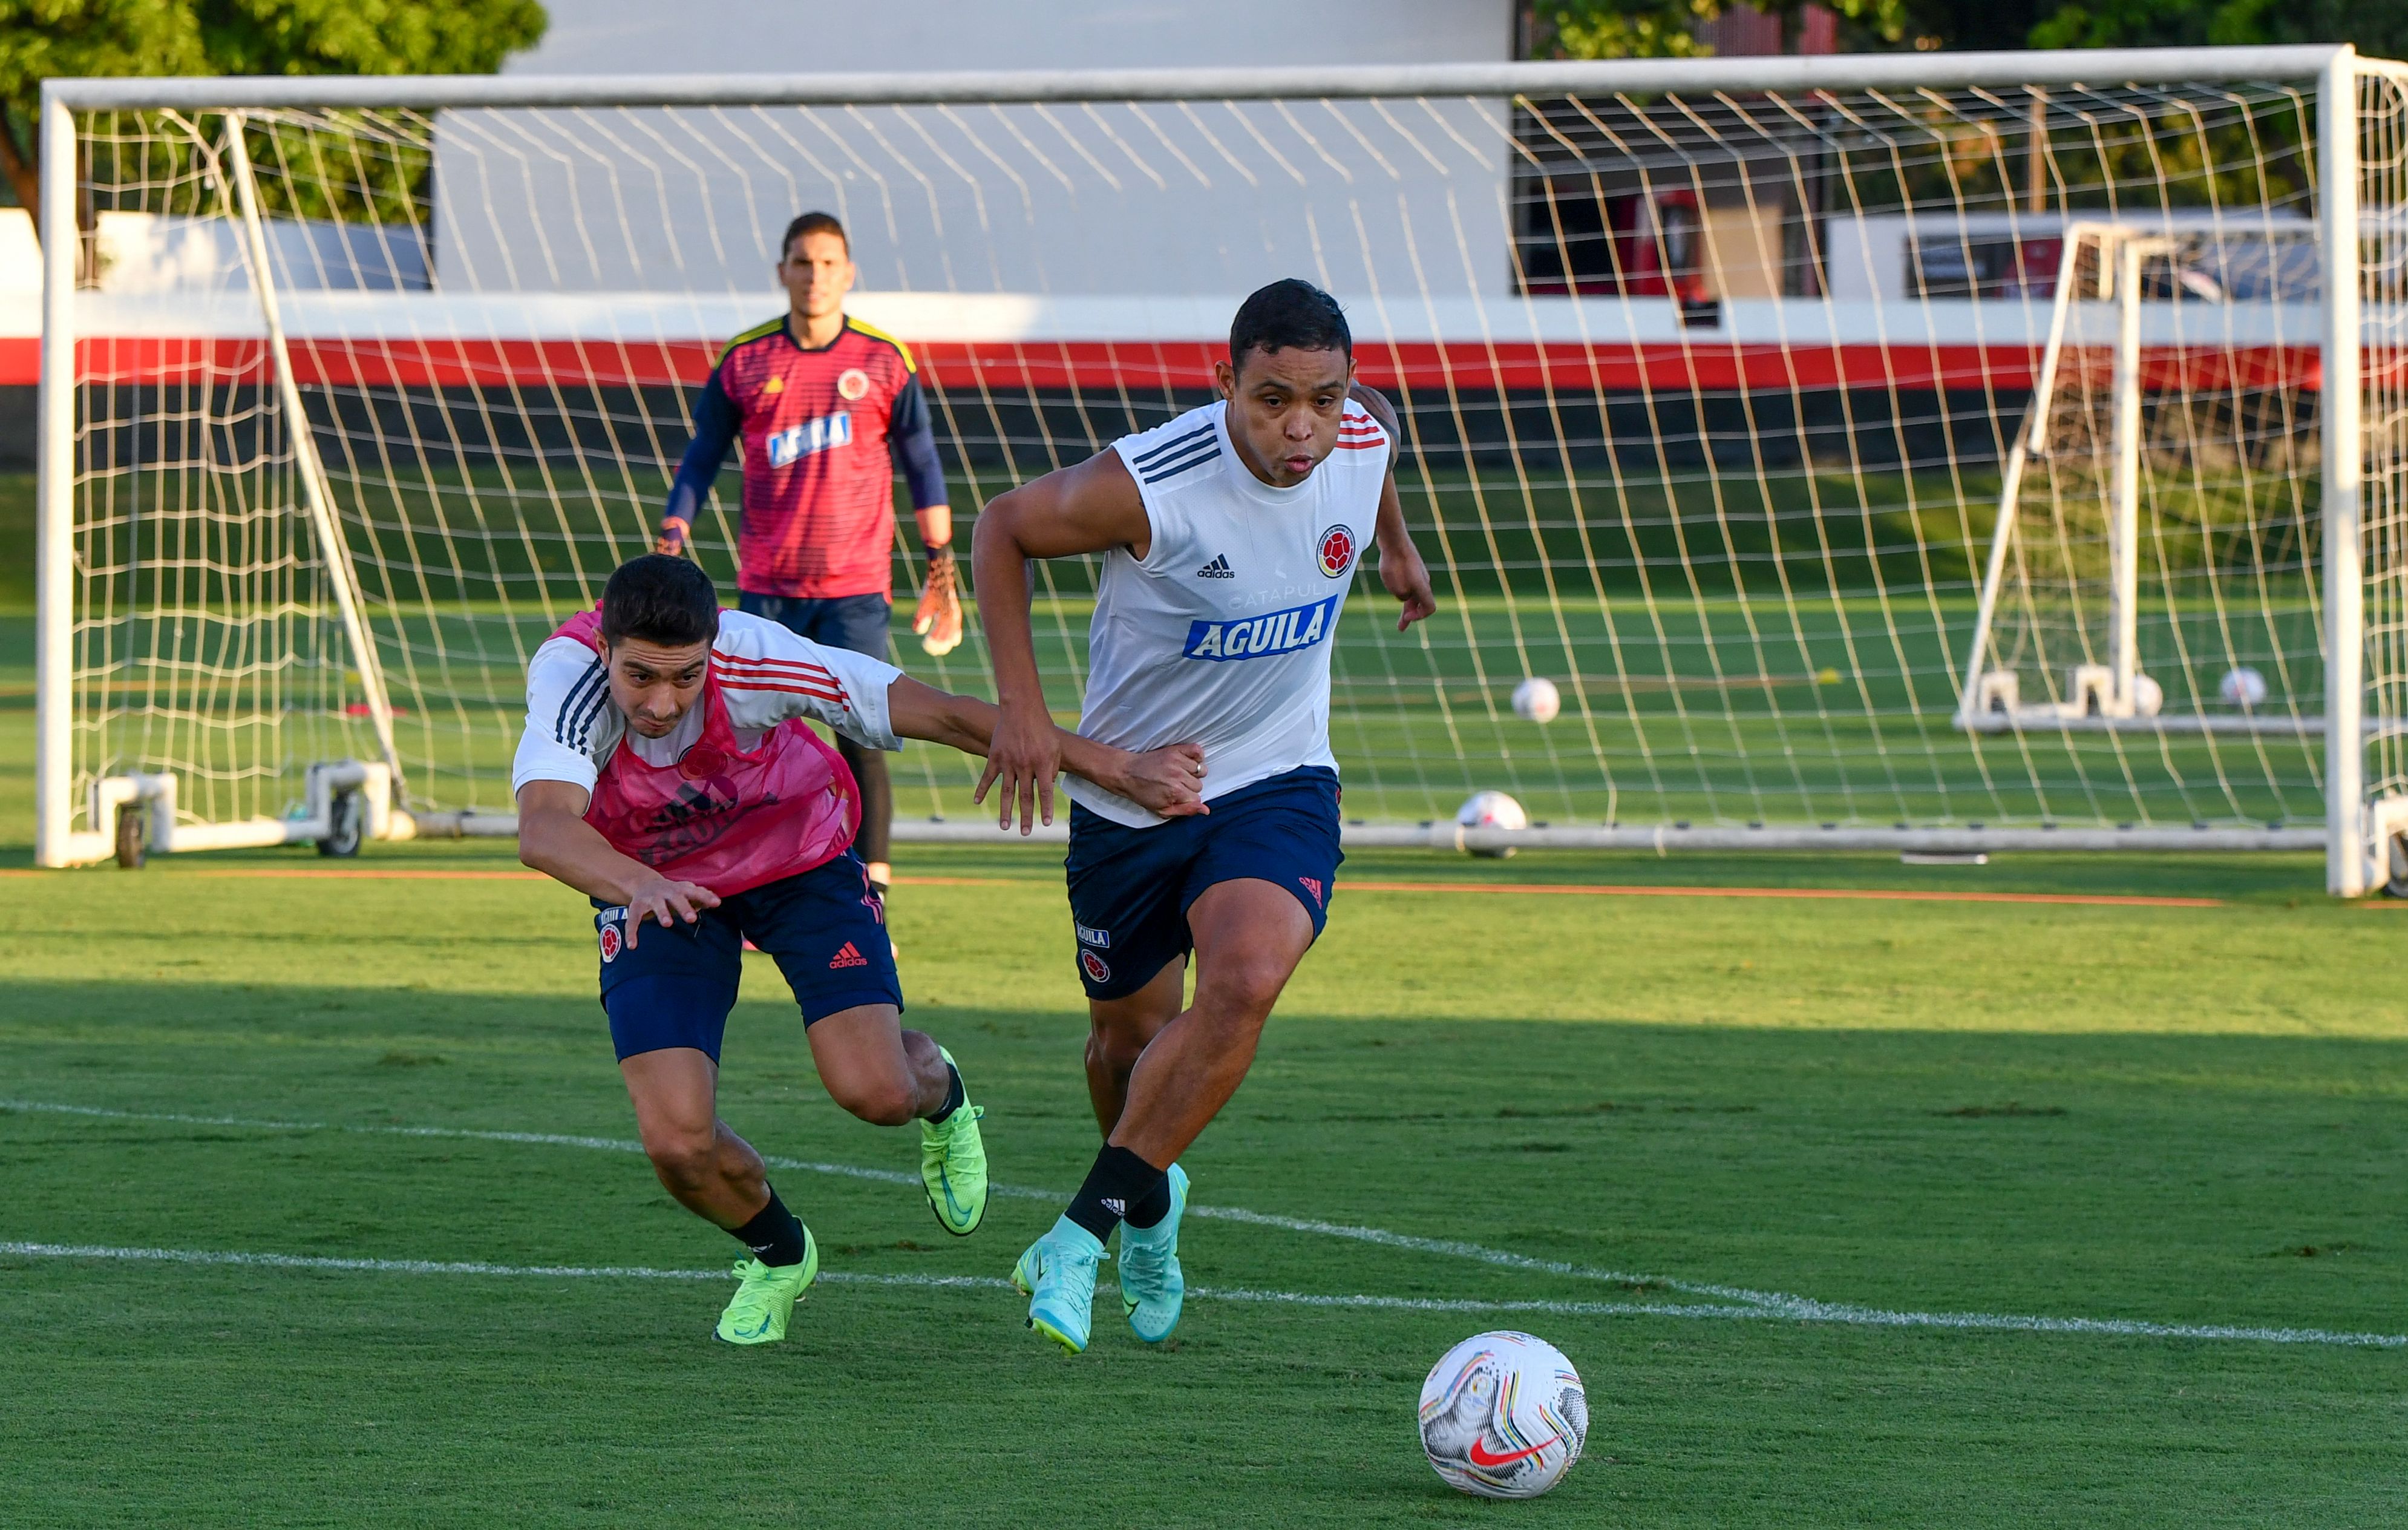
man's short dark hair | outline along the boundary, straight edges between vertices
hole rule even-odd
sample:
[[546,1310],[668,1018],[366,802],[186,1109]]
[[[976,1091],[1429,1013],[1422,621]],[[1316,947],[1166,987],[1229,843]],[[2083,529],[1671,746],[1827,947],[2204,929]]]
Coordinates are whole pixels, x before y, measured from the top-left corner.
[[631,638],[668,647],[681,647],[713,641],[718,633],[720,611],[717,593],[710,577],[695,563],[679,556],[652,554],[636,557],[618,567],[606,585],[601,610],[601,634],[607,647]]
[[1283,349],[1336,350],[1352,358],[1351,332],[1342,310],[1335,299],[1310,281],[1290,278],[1259,288],[1244,301],[1234,319],[1230,334],[1230,357],[1233,368],[1242,368],[1247,353],[1257,349],[1269,353]]
[[801,213],[788,224],[780,248],[781,261],[789,257],[797,239],[811,234],[827,234],[835,237],[844,245],[848,257],[850,253],[849,238],[840,221],[832,214],[815,210]]

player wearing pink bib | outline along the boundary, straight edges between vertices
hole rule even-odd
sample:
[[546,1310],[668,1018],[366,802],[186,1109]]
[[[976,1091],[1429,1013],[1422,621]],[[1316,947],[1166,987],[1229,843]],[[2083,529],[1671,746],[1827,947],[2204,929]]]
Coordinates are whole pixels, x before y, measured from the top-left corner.
[[[796,1000],[816,1066],[832,1098],[856,1117],[882,1124],[921,1123],[923,1184],[939,1221],[955,1236],[976,1231],[988,1199],[983,1138],[953,1058],[924,1032],[900,1028],[902,1003],[881,899],[853,844],[861,821],[860,791],[844,759],[808,726],[819,721],[865,749],[894,750],[910,736],[984,755],[995,722],[993,706],[919,685],[879,658],[817,644],[767,619],[720,610],[709,576],[682,558],[652,554],[614,571],[598,609],[571,619],[538,648],[529,667],[527,721],[513,767],[523,861],[589,895],[595,904],[601,998],[643,1142],[659,1179],[682,1205],[735,1235],[748,1249],[716,1335],[739,1345],[778,1341],[818,1265],[812,1236],[767,1183],[761,1158],[715,1114],[721,1045],[749,940],[775,960]],[[1201,752],[1185,745],[1139,755],[1064,735],[1066,767],[1170,816],[1198,811]]]

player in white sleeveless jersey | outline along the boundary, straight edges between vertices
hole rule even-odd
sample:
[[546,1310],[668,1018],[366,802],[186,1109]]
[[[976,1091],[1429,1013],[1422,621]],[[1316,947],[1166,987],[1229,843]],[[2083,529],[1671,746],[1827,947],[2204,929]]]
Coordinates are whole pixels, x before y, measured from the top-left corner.
[[[1402,603],[1399,630],[1435,611],[1427,572],[1405,527],[1392,473],[1398,424],[1386,399],[1354,382],[1350,334],[1339,304],[1312,284],[1291,279],[1256,291],[1239,310],[1216,381],[1221,399],[994,499],[978,521],[974,555],[980,613],[988,632],[1001,705],[985,778],[1050,818],[1060,757],[1034,657],[1027,559],[1102,554],[1081,735],[1132,751],[1185,741],[1202,746],[1206,815],[1171,820],[1073,778],[1068,878],[1080,974],[1091,1004],[1088,1086],[1106,1143],[1068,1212],[1019,1261],[1013,1279],[1031,1298],[1029,1324],[1075,1353],[1086,1347],[1096,1267],[1116,1225],[1123,1305],[1139,1337],[1158,1343],[1176,1326],[1184,1288],[1175,1252],[1187,1180],[1176,1162],[1243,1081],[1270,1007],[1323,925],[1340,859],[1339,781],[1328,740],[1330,649],[1363,547],[1377,542],[1381,583]],[[1195,1003],[1181,1007],[1189,951],[1198,963]]]

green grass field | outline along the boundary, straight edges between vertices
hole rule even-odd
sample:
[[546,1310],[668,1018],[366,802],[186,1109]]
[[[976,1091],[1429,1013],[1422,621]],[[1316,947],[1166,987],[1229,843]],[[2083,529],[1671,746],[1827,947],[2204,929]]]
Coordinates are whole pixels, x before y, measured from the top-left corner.
[[[827,1275],[781,1348],[738,1352],[709,1342],[733,1245],[670,1205],[640,1161],[597,1006],[583,900],[517,871],[503,844],[372,846],[340,876],[308,850],[177,859],[138,873],[28,871],[30,702],[22,617],[0,652],[0,1520],[11,1524],[339,1525],[2386,1524],[2408,1517],[2408,1348],[2329,1340],[2407,1334],[2408,1009],[2396,982],[2408,907],[2329,904],[2309,859],[2008,859],[1985,868],[1903,869],[1891,860],[1528,857],[1502,865],[1406,853],[1360,854],[1246,1088],[1187,1160],[1197,1183],[1185,1259],[1197,1293],[1174,1346],[1146,1350],[1106,1311],[1090,1352],[1069,1360],[1032,1338],[1000,1278],[1093,1154],[1059,868],[1045,851],[907,849],[893,913],[914,1019],[953,1046],[982,1103],[1003,1197],[975,1239],[947,1240],[911,1189],[846,1172],[909,1170],[913,1139],[856,1124],[826,1103],[772,968],[758,965],[728,1036],[725,1115],[783,1167],[777,1182],[821,1238]],[[1412,1414],[1422,1373],[1456,1338],[1496,1325],[1534,1329],[1584,1370],[1595,1420],[1586,1458],[1549,1499],[1497,1506],[1455,1496],[1421,1462]],[[2214,906],[1547,894],[1528,885],[2205,897]]]

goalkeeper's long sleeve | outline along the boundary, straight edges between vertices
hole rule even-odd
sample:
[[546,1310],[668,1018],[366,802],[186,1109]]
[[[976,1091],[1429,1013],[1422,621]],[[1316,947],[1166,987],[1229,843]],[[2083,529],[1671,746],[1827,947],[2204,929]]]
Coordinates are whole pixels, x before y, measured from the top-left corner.
[[664,517],[664,532],[676,531],[680,539],[693,522],[720,470],[741,426],[741,417],[724,388],[719,368],[715,366],[695,404],[695,433],[682,457],[671,487]]
[[922,382],[915,370],[896,394],[889,420],[888,436],[890,452],[906,479],[915,511],[949,503],[949,491],[935,440],[932,420]]

